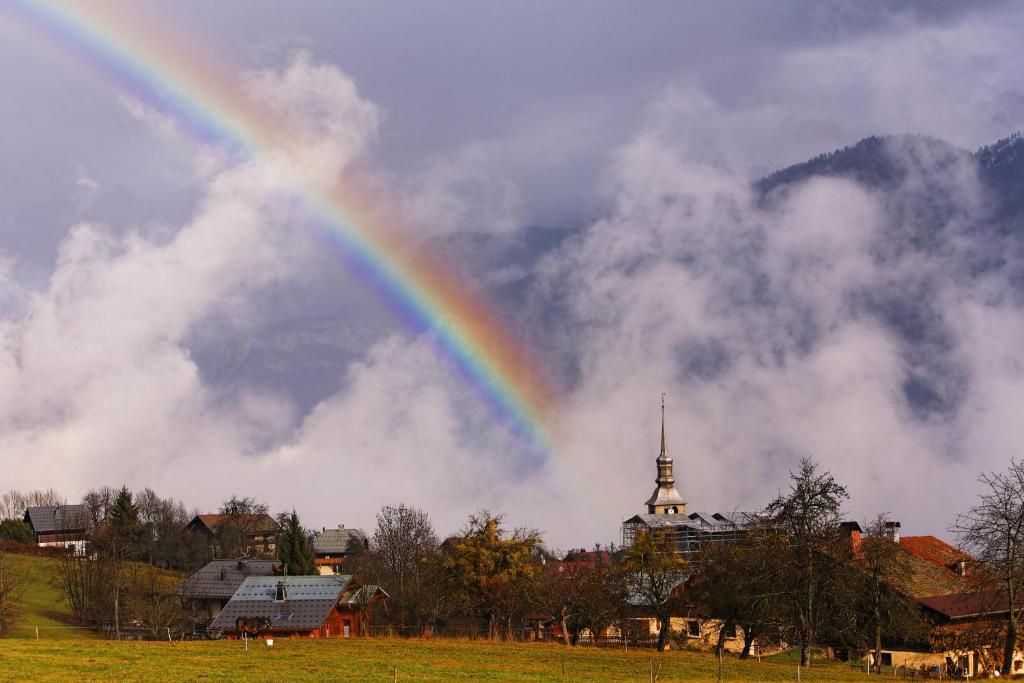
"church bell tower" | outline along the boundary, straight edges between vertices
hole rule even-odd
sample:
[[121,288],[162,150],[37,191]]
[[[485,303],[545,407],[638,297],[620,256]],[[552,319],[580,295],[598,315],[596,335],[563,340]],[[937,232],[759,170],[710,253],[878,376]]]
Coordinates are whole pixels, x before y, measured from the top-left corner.
[[673,460],[669,455],[667,449],[664,393],[662,399],[661,452],[656,460],[658,472],[656,480],[657,487],[646,503],[649,514],[685,514],[685,503],[675,486],[675,481],[673,473]]

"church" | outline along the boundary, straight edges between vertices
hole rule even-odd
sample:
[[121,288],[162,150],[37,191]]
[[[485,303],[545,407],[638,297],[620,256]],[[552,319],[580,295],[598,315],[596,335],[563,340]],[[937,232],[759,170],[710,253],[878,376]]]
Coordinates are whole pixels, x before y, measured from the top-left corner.
[[671,539],[677,552],[684,556],[687,561],[697,561],[702,543],[736,540],[743,532],[743,528],[755,520],[755,515],[745,512],[735,512],[731,514],[696,512],[686,513],[686,503],[676,487],[673,458],[668,453],[665,418],[664,396],[662,402],[661,441],[660,453],[656,460],[657,476],[655,480],[656,488],[646,503],[647,513],[634,515],[622,523],[622,547],[631,546],[637,534],[641,532],[665,534]]

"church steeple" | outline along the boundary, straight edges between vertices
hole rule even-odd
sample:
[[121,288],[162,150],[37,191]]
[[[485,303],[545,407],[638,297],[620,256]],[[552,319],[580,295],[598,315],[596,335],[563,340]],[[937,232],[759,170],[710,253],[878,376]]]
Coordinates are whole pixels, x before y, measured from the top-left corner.
[[658,473],[656,480],[657,487],[652,495],[646,503],[649,514],[685,514],[685,503],[675,487],[673,468],[673,460],[668,453],[667,446],[664,393],[662,395],[661,450],[656,462]]

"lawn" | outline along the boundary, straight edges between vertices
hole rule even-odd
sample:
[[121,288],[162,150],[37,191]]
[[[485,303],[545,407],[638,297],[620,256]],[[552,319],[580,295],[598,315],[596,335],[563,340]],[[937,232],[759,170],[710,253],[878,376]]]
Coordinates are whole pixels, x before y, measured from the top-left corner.
[[[248,652],[241,641],[189,642],[122,642],[43,639],[38,640],[0,640],[0,676],[5,680],[240,680],[336,680],[342,678],[371,681],[405,681],[441,680],[506,681],[650,681],[649,666],[661,667],[659,681],[716,681],[717,659],[705,653],[673,652],[660,655],[654,652],[572,648],[546,644],[509,644],[443,640],[364,639],[360,640],[278,640],[272,648],[260,642],[250,643]],[[725,681],[796,681],[796,667],[787,661],[740,661],[732,657],[724,660]],[[843,666],[833,664],[802,671],[802,681],[863,681],[863,677]]]

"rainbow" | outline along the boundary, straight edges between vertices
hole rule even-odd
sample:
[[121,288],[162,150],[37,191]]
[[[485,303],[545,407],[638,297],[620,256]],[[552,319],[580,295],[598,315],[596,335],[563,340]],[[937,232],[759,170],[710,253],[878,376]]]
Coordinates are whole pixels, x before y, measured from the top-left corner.
[[[461,284],[446,265],[415,248],[414,241],[403,237],[368,194],[357,189],[297,179],[292,190],[351,267],[413,331],[426,333],[454,370],[535,458],[547,458],[554,450],[545,425],[551,411],[550,394],[535,363],[506,330],[497,312]],[[167,19],[141,15],[135,3],[106,0],[6,0],[1,9],[80,63],[86,64],[115,87],[172,118],[183,129],[203,142],[220,145],[247,158],[263,158],[283,153],[283,127],[274,112],[250,98],[240,84],[238,73],[170,28]]]

